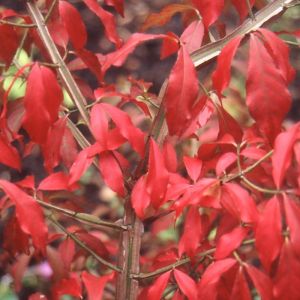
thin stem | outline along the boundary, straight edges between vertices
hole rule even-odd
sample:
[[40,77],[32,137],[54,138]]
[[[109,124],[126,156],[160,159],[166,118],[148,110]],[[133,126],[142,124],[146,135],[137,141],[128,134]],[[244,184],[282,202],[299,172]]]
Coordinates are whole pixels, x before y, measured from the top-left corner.
[[87,126],[89,126],[89,118],[87,110],[85,108],[86,101],[79,88],[66,65],[50,35],[42,15],[35,3],[28,2],[27,6],[32,18],[38,27],[38,31],[43,42],[52,60],[52,63],[59,66],[58,70],[72,98],[80,113],[80,114]]
[[244,263],[241,258],[237,252],[238,251],[234,251],[233,254],[233,255],[237,261],[238,261],[241,266],[245,264]]
[[166,290],[163,295],[162,298],[163,299],[164,299],[168,296],[174,292],[178,289],[177,284],[173,284],[175,285],[169,287],[169,289],[166,289]]
[[48,215],[48,219],[57,227],[62,231],[69,237],[77,244],[82,248],[85,250],[100,263],[113,270],[117,272],[121,272],[121,269],[107,261],[101,257],[91,249],[82,241],[74,234],[65,229],[65,227],[58,222],[52,215]]
[[242,174],[241,178],[243,182],[251,188],[260,192],[268,194],[275,194],[273,195],[279,194],[284,192],[286,191],[280,190],[276,190],[259,186],[254,183],[248,179],[243,175]]
[[255,14],[255,20],[248,19],[234,31],[225,37],[213,43],[204,46],[192,53],[191,56],[195,66],[198,67],[204,63],[214,58],[219,55],[224,46],[228,44],[229,41],[236,37],[240,35],[244,35],[261,27],[262,25],[276,16],[281,14],[284,11],[291,5],[297,3],[293,0],[275,0],[264,7]]
[[55,6],[58,2],[58,0],[53,0],[47,13],[44,20],[45,20],[45,22],[46,24],[49,19],[50,19],[51,15],[54,10]]
[[247,185],[253,189],[264,193],[271,194],[277,194],[282,192],[282,191],[261,187],[255,184],[246,178],[241,166],[240,155],[240,150],[241,146],[239,143],[237,146],[237,162],[239,174],[241,174],[240,176],[241,180],[247,184]]
[[26,28],[33,28],[37,27],[36,24],[31,24],[21,23],[17,23],[8,21],[1,19],[0,20],[0,24],[8,25],[17,27]]
[[252,20],[255,21],[255,16],[252,10],[252,8],[249,0],[245,0],[248,8],[249,14]]
[[[155,277],[161,274],[173,269],[186,264],[190,262],[191,261],[189,257],[180,260],[174,263],[158,269],[152,272],[147,273],[133,274],[132,273],[132,277],[141,280],[153,277]],[[203,257],[208,256],[212,254],[216,251],[216,248],[211,248],[211,249],[204,251],[197,255],[197,257],[202,261]],[[249,240],[245,240],[242,244],[242,246],[253,244],[255,241],[255,239],[247,239]]]
[[290,41],[288,40],[284,40],[285,43],[293,46],[296,46],[300,47],[300,43],[298,42]]
[[[188,257],[181,259],[172,264],[166,266],[158,269],[152,272],[147,273],[133,274],[132,273],[132,278],[140,279],[140,280],[158,276],[159,275],[173,269],[186,264],[190,262],[192,260]],[[198,258],[202,259],[202,257],[209,255],[215,252],[216,248],[212,248],[203,252],[198,255]]]
[[41,200],[36,198],[35,200],[42,206],[45,208],[59,212],[63,213],[63,214],[68,216],[81,222],[83,222],[91,225],[95,225],[107,227],[119,230],[127,230],[127,226],[121,225],[117,225],[119,224],[104,221],[93,215],[89,214],[76,212],[71,210],[62,208],[49,203],[47,203]]
[[237,161],[238,171],[241,175],[242,174],[242,170],[240,158],[240,152],[241,146],[239,143],[237,146]]
[[228,177],[224,177],[221,181],[223,184],[227,182],[232,181],[236,179],[241,177],[241,176],[250,172],[254,169],[259,165],[270,157],[271,157],[274,151],[275,150],[272,150],[270,151],[257,161],[245,169],[238,173]]
[[21,53],[21,51],[24,45],[29,32],[29,31],[28,27],[27,29],[25,29],[17,51],[14,57],[13,61],[17,60],[17,62]]

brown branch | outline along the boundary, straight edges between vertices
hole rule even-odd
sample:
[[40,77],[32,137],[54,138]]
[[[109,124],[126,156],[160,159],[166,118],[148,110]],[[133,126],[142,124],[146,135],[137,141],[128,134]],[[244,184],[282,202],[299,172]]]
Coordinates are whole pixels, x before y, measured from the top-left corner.
[[283,12],[293,4],[298,2],[294,0],[275,0],[260,10],[254,15],[254,19],[249,18],[241,25],[230,34],[223,38],[213,43],[204,46],[192,53],[191,56],[195,66],[198,67],[204,63],[214,58],[219,55],[224,46],[234,38],[240,35],[244,35],[259,28],[265,23]]
[[43,201],[39,199],[35,199],[39,204],[45,208],[56,211],[68,216],[81,222],[87,223],[87,224],[107,227],[119,230],[127,230],[127,226],[119,225],[115,223],[104,221],[93,215],[89,214],[76,212],[71,210],[59,207],[49,203]]
[[[141,280],[150,278],[155,277],[161,274],[191,262],[191,258],[187,257],[180,260],[179,260],[172,264],[165,266],[154,271],[153,272],[136,274],[131,274],[132,278],[135,278]],[[197,257],[200,261],[204,257],[214,253],[216,250],[216,248],[212,248],[198,254]],[[255,243],[255,239],[248,239],[243,242],[242,245],[243,246]]]
[[241,176],[250,172],[254,169],[259,165],[270,157],[271,157],[274,151],[275,150],[271,150],[262,157],[254,163],[246,168],[247,169],[242,170],[236,174],[232,175],[228,177],[224,177],[221,181],[223,184],[227,182],[232,181],[236,179],[241,177]]
[[90,248],[74,234],[65,229],[51,214],[47,216],[50,221],[57,227],[73,240],[78,245],[85,250],[100,263],[113,270],[119,272],[121,272],[121,269],[107,261],[101,257]]
[[[265,23],[275,17],[279,15],[292,5],[293,3],[297,3],[299,1],[291,0],[276,0],[271,3],[267,5],[256,13],[253,19],[251,18],[246,19],[244,23],[242,24],[230,34],[219,40],[215,42],[210,43],[202,47],[191,54],[191,58],[195,66],[195,67],[199,67],[203,64],[218,56],[223,48],[234,38],[240,35],[244,35],[249,33],[259,28]],[[161,145],[162,144],[166,135],[168,133],[165,119],[163,115],[164,113],[162,108],[162,114],[158,113],[154,121],[157,124],[153,130],[155,133],[159,132],[157,139]],[[167,84],[167,79],[162,86],[160,94],[163,100]],[[155,120],[159,118],[159,122]],[[161,127],[165,130],[160,130]]]
[[53,0],[46,15],[44,20],[45,22],[46,23],[47,23],[51,16],[53,11],[54,11],[55,6],[58,2],[58,0]]
[[66,65],[57,48],[48,30],[42,15],[35,3],[28,2],[27,4],[28,10],[32,18],[36,24],[40,36],[51,58],[53,64],[58,66],[58,71],[71,96],[83,119],[87,126],[89,126],[89,118],[86,108],[85,110],[86,101],[79,88]]
[[131,274],[138,274],[140,266],[139,264],[140,250],[141,240],[141,236],[143,232],[143,223],[139,220],[134,211],[131,205],[130,198],[125,199],[125,211],[123,221],[123,225],[128,227],[128,230],[121,233],[119,247],[118,267],[123,271],[118,274],[117,282],[116,295],[116,300],[124,300],[122,299],[134,300],[137,298],[138,292],[138,281],[134,278],[131,277]]
[[17,23],[0,19],[0,24],[12,26],[16,27],[27,28],[33,28],[37,27],[36,24],[31,24],[21,23]]

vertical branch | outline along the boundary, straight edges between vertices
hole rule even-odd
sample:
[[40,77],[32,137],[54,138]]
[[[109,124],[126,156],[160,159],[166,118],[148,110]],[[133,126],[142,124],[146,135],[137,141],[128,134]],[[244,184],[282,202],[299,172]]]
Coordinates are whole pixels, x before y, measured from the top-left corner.
[[123,225],[127,226],[128,230],[121,233],[120,240],[119,254],[118,261],[118,266],[122,271],[118,274],[116,292],[116,300],[135,300],[138,295],[138,280],[133,278],[132,274],[139,274],[140,270],[139,260],[140,258],[140,254],[141,238],[143,231],[143,223],[139,220],[134,211],[131,205],[129,196],[125,201],[125,209],[123,221]]

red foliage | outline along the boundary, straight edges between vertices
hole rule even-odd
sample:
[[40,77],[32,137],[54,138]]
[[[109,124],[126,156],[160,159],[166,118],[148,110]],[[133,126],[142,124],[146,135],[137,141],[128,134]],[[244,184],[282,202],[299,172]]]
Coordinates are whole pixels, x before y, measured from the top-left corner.
[[[93,52],[88,49],[88,33],[84,19],[76,4],[63,0],[27,1],[27,10],[22,15],[8,8],[0,10],[0,60],[2,74],[0,78],[1,113],[0,118],[0,162],[10,180],[0,179],[1,200],[0,205],[3,250],[0,254],[3,270],[11,275],[18,293],[22,288],[22,279],[28,273],[50,283],[30,295],[29,299],[58,299],[67,294],[75,298],[102,299],[250,299],[259,295],[263,300],[300,299],[300,202],[300,122],[291,125],[286,120],[293,99],[288,85],[294,80],[296,72],[289,60],[290,52],[289,45],[270,29],[260,28],[264,22],[279,15],[284,5],[295,4],[292,0],[257,1],[187,0],[179,4],[170,4],[146,18],[142,30],[164,26],[178,13],[182,19],[181,33],[132,33],[124,42],[117,30],[116,12],[124,18],[124,2],[120,0],[105,0],[105,5],[95,0],[83,0],[87,14],[96,15],[103,27],[106,43],[112,44],[106,54]],[[162,44],[161,59],[174,55],[174,62],[158,95],[151,91],[151,83],[131,77],[119,82],[108,71],[122,66],[138,46],[149,41]],[[233,32],[222,38],[227,28],[222,22],[236,9],[237,24],[244,21],[253,6],[258,10],[256,18],[246,20]],[[26,160],[38,155],[44,169],[38,174],[26,174]],[[95,183],[100,190],[96,201],[87,191],[88,182]],[[96,77],[97,87],[93,90],[79,70]],[[17,100],[11,95],[17,89],[14,83],[20,81],[27,85],[24,93],[18,92]],[[20,66],[20,50],[28,53],[32,50],[34,55]],[[231,81],[232,77],[239,81],[239,92]],[[43,263],[51,270],[50,274],[43,270]],[[294,30],[294,36],[299,37],[299,30]],[[208,62],[217,57],[215,65]],[[70,97],[75,104],[67,103]]]

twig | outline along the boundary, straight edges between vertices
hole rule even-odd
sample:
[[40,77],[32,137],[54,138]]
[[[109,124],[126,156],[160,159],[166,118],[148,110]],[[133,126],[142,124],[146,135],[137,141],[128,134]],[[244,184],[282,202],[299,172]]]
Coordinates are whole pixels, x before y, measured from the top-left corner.
[[87,223],[91,225],[95,225],[107,227],[119,230],[127,230],[127,226],[122,225],[118,225],[118,224],[105,221],[101,220],[97,217],[93,215],[89,214],[76,212],[71,210],[62,208],[49,203],[47,203],[39,199],[35,199],[40,205],[48,209],[63,213],[63,214],[75,219],[81,222]]
[[251,5],[249,0],[245,0],[248,8],[249,14],[252,20],[255,21],[255,16],[252,10]]
[[89,126],[89,117],[87,112],[85,108],[86,101],[79,88],[72,76],[64,61],[54,43],[50,35],[42,15],[35,3],[28,2],[27,6],[32,18],[38,27],[38,31],[43,42],[51,58],[54,65],[59,65],[58,70],[69,92],[83,119],[87,126]]
[[21,23],[17,23],[8,21],[1,19],[0,20],[0,24],[8,25],[17,27],[26,28],[33,28],[37,27],[36,24],[31,24]]
[[265,23],[274,17],[278,15],[295,3],[298,3],[294,0],[275,0],[260,10],[255,14],[255,20],[248,19],[241,25],[230,34],[214,43],[211,43],[202,47],[191,54],[191,56],[195,66],[198,67],[204,63],[218,56],[221,51],[226,44],[231,40],[237,36],[246,34],[259,28]]
[[[218,56],[223,48],[234,38],[240,35],[244,35],[259,28],[265,23],[274,17],[278,15],[288,8],[291,3],[295,3],[295,0],[275,0],[260,10],[254,15],[254,19],[249,18],[241,25],[230,34],[219,40],[215,42],[210,43],[200,48],[191,54],[191,58],[193,62],[195,67],[199,67],[206,62]],[[159,132],[157,139],[162,144],[167,133],[167,127],[166,122],[164,116],[164,112],[161,108],[156,118],[160,120],[155,127],[153,132]],[[160,93],[163,100],[167,83],[167,79],[162,86]],[[162,128],[165,130],[158,130]]]
[[257,161],[248,167],[246,169],[242,170],[236,174],[232,175],[228,177],[223,177],[225,178],[221,179],[222,184],[226,183],[227,182],[232,181],[236,179],[241,177],[241,176],[250,172],[267,159],[273,155],[274,150],[272,150],[270,151]]
[[44,20],[46,24],[50,18],[53,11],[55,7],[55,6],[58,2],[58,0],[53,0],[46,15]]
[[121,269],[107,261],[101,257],[91,249],[74,234],[65,229],[52,215],[47,215],[48,219],[57,227],[73,240],[77,244],[82,248],[85,250],[100,263],[113,270],[119,272],[121,272]]
[[274,194],[274,195],[286,192],[288,192],[289,191],[277,190],[268,188],[259,186],[248,179],[243,175],[242,174],[241,178],[244,183],[251,188],[260,192],[268,194]]
[[[192,260],[188,257],[185,258],[178,261],[174,263],[158,269],[152,272],[147,273],[133,274],[132,273],[132,277],[141,280],[153,277],[155,277],[161,274],[173,269],[186,264],[190,262]],[[197,256],[199,259],[203,259],[203,257],[208,256],[216,251],[216,248],[212,248],[210,249],[205,251],[198,254]],[[248,239],[243,242],[242,245],[243,246],[255,243],[255,239]]]

